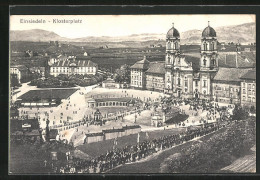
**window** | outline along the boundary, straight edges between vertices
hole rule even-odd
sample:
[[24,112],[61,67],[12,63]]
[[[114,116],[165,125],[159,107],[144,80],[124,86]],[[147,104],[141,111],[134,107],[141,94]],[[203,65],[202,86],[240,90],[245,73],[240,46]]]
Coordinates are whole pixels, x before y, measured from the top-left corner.
[[215,59],[212,59],[211,61],[213,66],[214,64],[215,66]]
[[206,61],[208,60],[204,59],[203,61],[203,65],[206,66]]
[[203,45],[204,48],[203,48],[205,52],[207,49],[207,43],[205,41]]
[[203,87],[206,87],[206,80],[204,80],[203,83]]
[[215,48],[215,44],[216,43],[212,42],[212,50],[216,49]]
[[245,87],[245,83],[243,81],[242,86],[243,87]]
[[170,57],[168,57],[168,64],[170,64]]
[[185,88],[185,92],[189,91],[187,90],[189,89]]
[[180,78],[178,78],[178,85],[180,85]]
[[244,102],[246,99],[246,97],[244,95],[242,99]]
[[243,90],[243,94],[246,94],[246,92],[244,88]]
[[171,47],[171,43],[169,41],[167,44],[167,48],[170,49]]
[[233,90],[232,86],[230,89],[231,93]]
[[175,47],[174,49],[178,49],[178,42],[176,42],[174,43]]
[[197,88],[198,84],[198,81],[195,81],[195,85]]
[[188,87],[188,81],[186,79],[185,83],[185,87]]
[[206,90],[203,91],[204,95],[206,95]]

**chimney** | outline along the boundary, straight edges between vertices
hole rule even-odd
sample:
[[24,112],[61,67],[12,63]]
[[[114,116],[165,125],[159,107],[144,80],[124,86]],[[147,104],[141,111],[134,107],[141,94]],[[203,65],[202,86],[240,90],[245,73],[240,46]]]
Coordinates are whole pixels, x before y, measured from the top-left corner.
[[210,26],[210,21],[208,21],[208,26]]
[[144,60],[146,60],[146,56],[144,56]]
[[172,23],[172,27],[174,28],[174,23]]

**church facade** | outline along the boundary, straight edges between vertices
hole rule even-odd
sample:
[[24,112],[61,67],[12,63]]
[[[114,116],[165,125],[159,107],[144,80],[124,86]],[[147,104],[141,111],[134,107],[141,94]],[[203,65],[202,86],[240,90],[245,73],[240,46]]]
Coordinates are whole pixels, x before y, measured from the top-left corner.
[[[212,96],[212,81],[218,70],[218,62],[217,39],[216,33],[214,29],[209,25],[202,31],[201,41],[201,45],[200,58],[196,58],[184,55],[181,51],[180,44],[180,35],[178,31],[174,26],[167,32],[166,39],[166,52],[164,65],[162,67],[161,61],[157,64],[153,62],[151,63],[145,58],[142,60],[135,63],[131,68],[131,87],[138,88],[138,82],[141,89],[152,89],[162,91],[168,94],[171,94],[176,97],[189,98],[193,98],[210,99]],[[158,87],[158,81],[160,82]],[[163,81],[163,86],[161,85]]]

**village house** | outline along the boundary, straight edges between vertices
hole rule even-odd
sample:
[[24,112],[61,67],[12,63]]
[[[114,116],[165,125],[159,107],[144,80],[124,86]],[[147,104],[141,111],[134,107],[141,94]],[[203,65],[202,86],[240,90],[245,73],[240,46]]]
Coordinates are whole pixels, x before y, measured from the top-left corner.
[[27,67],[23,65],[11,65],[10,70],[10,74],[11,78],[15,78],[17,79],[19,84],[23,82],[27,82],[26,81],[29,76],[29,71]]

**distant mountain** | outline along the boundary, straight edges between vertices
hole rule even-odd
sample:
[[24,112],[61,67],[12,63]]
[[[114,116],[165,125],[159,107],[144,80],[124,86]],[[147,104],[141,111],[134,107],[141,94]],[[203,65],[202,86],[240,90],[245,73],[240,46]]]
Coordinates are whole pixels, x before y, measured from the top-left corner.
[[[245,24],[229,26],[218,27],[214,28],[217,34],[217,38],[219,42],[234,42],[236,43],[239,39],[240,43],[244,43],[246,43],[244,44],[256,42],[256,30],[255,23],[245,23]],[[201,42],[201,35],[203,30],[190,30],[185,32],[181,33],[181,44],[200,44]]]
[[42,41],[44,42],[49,41],[65,41],[69,39],[67,38],[62,37],[57,34],[53,32],[40,29],[32,29],[30,30],[24,30],[10,31],[10,40],[13,41],[31,41],[35,42]]
[[[107,36],[97,37],[91,36],[79,38],[75,38],[73,39],[62,37],[55,33],[49,31],[37,29],[31,29],[33,30],[13,31],[10,32],[10,41],[31,41],[35,42],[40,41],[53,41],[57,40],[57,41],[80,42],[114,42],[137,41],[164,41],[167,31],[165,31],[165,34],[151,34],[147,33],[143,34],[134,34],[127,36],[123,36],[111,37]],[[246,23],[246,24],[218,27],[214,28],[217,33],[217,37],[219,42],[237,42],[238,40],[242,43],[250,43],[255,42],[256,30],[255,23]],[[181,44],[200,44],[202,30],[198,30],[194,29],[196,30],[191,30],[181,33]]]

